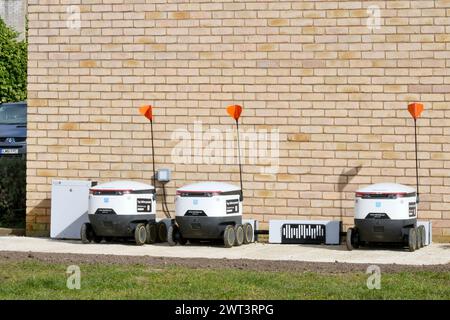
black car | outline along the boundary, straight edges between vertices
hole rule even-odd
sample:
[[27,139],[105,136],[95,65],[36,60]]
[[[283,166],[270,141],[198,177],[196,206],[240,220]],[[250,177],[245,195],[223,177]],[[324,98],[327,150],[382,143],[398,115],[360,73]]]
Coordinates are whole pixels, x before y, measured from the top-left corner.
[[27,102],[16,102],[14,103],[4,103],[0,104],[0,157],[9,156],[26,156],[27,116]]

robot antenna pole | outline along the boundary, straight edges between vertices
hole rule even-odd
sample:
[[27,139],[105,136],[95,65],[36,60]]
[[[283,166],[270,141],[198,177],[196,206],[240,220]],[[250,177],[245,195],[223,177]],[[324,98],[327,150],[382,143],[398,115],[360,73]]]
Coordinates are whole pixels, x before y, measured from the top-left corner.
[[152,183],[155,188],[156,188],[155,179],[156,175],[155,168],[154,144],[153,133],[153,122],[150,118],[151,130],[151,138],[152,156],[152,162],[153,172]]
[[418,157],[418,153],[417,134],[417,126],[416,119],[414,119],[415,135],[415,153],[416,171],[416,177],[417,195],[417,202],[418,204],[420,200],[419,195],[419,168]]
[[243,201],[243,186],[242,173],[241,154],[240,142],[239,131],[239,126],[238,119],[236,119],[237,134],[238,148],[238,157],[239,165],[240,183],[241,193],[240,197],[240,201]]

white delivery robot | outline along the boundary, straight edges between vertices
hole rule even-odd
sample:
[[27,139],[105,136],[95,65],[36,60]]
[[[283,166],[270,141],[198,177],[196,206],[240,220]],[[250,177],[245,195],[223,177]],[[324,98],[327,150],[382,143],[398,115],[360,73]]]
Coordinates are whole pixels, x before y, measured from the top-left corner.
[[[153,185],[131,181],[115,181],[102,184],[90,188],[88,217],[90,222],[82,225],[81,230],[81,238],[83,243],[107,241],[115,239],[125,239],[134,238],[137,245],[142,245],[145,243],[153,243],[157,241],[157,234],[159,226],[156,222],[156,190],[154,186],[155,178],[153,176]],[[154,150],[153,143],[152,106],[142,106],[139,111],[150,121],[151,127],[151,133],[153,165],[153,171],[155,171]]]
[[[414,251],[426,245],[426,232],[424,226],[417,227],[417,205],[419,202],[419,193],[417,153],[417,130],[415,130],[416,160],[416,171],[417,191],[413,188],[399,184],[393,183],[382,183],[374,184],[356,191],[355,196],[355,212],[354,227],[348,229],[346,237],[346,244],[349,251],[362,245],[368,245],[372,243],[392,243],[396,244],[407,245],[410,251]],[[423,104],[412,103],[408,108],[415,121],[416,128],[416,120],[420,115],[423,110]]]
[[82,242],[88,242],[93,241],[98,243],[103,239],[107,241],[116,238],[130,238],[134,236],[137,245],[143,245],[147,240],[147,228],[150,234],[149,242],[154,242],[156,235],[156,207],[155,190],[154,186],[143,183],[131,181],[113,181],[90,188],[88,217],[90,222],[83,225],[81,231]]
[[415,189],[404,185],[392,183],[379,183],[357,190],[355,196],[355,227],[350,229],[347,234],[347,245],[350,249],[358,247],[362,244],[379,243],[392,243],[407,244],[412,251],[425,245],[425,239],[426,235],[424,226],[417,227],[417,195]]
[[183,245],[188,241],[192,242],[209,241],[223,241],[225,247],[239,246],[253,241],[253,228],[250,223],[242,224],[243,193],[242,192],[242,172],[240,154],[238,120],[242,111],[242,107],[237,105],[227,107],[227,111],[236,121],[238,136],[238,151],[240,175],[240,187],[231,184],[219,182],[203,182],[187,185],[178,189],[175,200],[175,219],[168,230],[168,244],[173,245],[179,243]]
[[241,188],[227,183],[215,182],[202,182],[193,184],[187,185],[177,190],[175,206],[177,227],[171,227],[179,230],[179,234],[172,235],[171,239],[184,245],[188,239],[192,242],[204,240],[210,240],[223,239],[226,247],[250,243],[253,237],[253,229],[251,224],[247,223],[242,226],[242,213]]

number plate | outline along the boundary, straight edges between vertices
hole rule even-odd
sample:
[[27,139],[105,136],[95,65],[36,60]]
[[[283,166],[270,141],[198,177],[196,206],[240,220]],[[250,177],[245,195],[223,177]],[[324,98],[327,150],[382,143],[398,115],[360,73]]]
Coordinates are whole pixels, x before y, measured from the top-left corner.
[[0,149],[0,153],[3,154],[18,154],[19,152],[19,150],[17,149]]

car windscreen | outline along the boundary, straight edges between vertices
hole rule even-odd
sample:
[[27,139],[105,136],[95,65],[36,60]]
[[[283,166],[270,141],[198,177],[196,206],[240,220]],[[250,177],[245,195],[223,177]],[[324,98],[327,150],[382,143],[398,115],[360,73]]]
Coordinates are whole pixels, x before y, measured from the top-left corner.
[[26,108],[22,105],[0,105],[0,125],[3,124],[26,124],[27,120],[26,115],[27,117],[27,112]]

